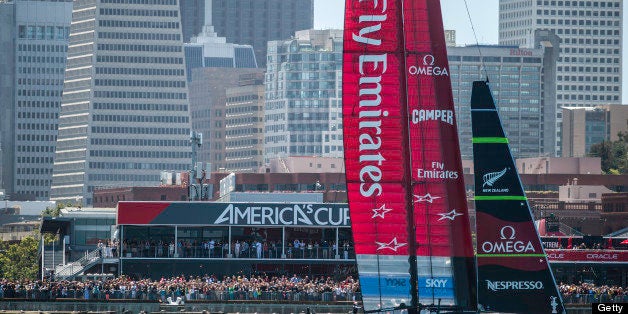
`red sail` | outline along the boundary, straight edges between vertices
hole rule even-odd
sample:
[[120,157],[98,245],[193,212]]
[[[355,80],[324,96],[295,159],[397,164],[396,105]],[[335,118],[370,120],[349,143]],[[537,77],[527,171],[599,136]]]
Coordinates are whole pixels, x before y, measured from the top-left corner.
[[403,302],[409,304],[412,297],[409,269],[408,222],[407,216],[410,174],[407,167],[409,152],[407,132],[401,126],[407,123],[405,87],[401,78],[405,74],[403,46],[401,40],[401,1],[370,1],[348,0],[346,4],[343,67],[343,120],[346,179],[353,235],[365,310],[372,310],[397,306]]
[[473,257],[473,250],[470,236],[461,236],[454,239],[451,235],[471,235],[470,229],[453,101],[440,4],[438,0],[419,1],[404,0],[405,18],[405,41],[407,56],[407,85],[410,138],[412,156],[415,223],[417,236],[417,256],[444,256]]
[[464,309],[476,308],[474,263],[465,193],[439,0],[348,0],[346,6],[343,78],[343,103],[345,158],[348,194],[358,264],[366,311],[395,304],[396,300],[408,298],[409,286],[418,284],[417,292],[420,303],[454,305]]
[[347,1],[344,47],[343,78],[343,108],[344,146],[346,165],[346,173],[356,253],[361,254],[407,255],[407,245],[396,249],[379,249],[377,242],[387,242],[397,238],[399,242],[407,243],[405,194],[407,178],[402,165],[407,154],[404,144],[406,140],[400,127],[404,120],[399,104],[405,103],[404,91],[399,82],[399,76],[403,75],[401,46],[398,38],[399,8],[392,3],[372,1]]

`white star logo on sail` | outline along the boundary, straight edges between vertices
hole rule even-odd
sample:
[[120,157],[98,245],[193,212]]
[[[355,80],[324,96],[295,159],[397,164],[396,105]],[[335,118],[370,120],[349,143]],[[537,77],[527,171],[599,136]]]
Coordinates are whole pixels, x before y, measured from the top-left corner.
[[396,237],[388,243],[376,242],[379,246],[377,249],[378,251],[384,249],[389,249],[396,252],[398,248],[402,247],[407,245],[407,243],[398,243]]
[[373,218],[379,217],[383,219],[385,218],[385,214],[393,210],[391,209],[386,209],[385,204],[381,206],[382,207],[372,209],[373,213],[374,213],[372,217]]
[[430,192],[425,195],[423,196],[418,195],[414,195],[414,196],[416,199],[415,203],[416,202],[426,202],[433,203],[433,200],[441,198],[442,197],[435,196],[431,196]]
[[453,209],[453,210],[447,213],[442,213],[437,215],[439,215],[442,217],[438,219],[438,221],[446,219],[452,220],[452,221],[458,216],[464,215],[460,213],[457,213],[455,209]]

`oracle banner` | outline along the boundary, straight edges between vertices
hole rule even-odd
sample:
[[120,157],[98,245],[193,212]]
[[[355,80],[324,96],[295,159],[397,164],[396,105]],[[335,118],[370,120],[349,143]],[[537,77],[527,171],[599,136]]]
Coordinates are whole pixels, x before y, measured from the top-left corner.
[[628,251],[616,250],[546,250],[546,254],[551,262],[606,262],[621,263],[628,262]]

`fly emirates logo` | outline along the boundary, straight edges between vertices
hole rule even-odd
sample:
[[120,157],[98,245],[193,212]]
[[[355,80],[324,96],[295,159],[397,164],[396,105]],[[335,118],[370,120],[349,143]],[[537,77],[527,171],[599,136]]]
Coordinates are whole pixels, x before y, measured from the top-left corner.
[[[382,154],[381,148],[384,137],[382,137],[382,118],[388,116],[388,111],[382,109],[382,76],[386,73],[388,65],[388,54],[369,54],[365,53],[359,56],[359,111],[358,115],[359,123],[359,135],[357,139],[359,143],[360,181],[360,192],[363,197],[380,196],[384,190],[381,184],[383,173],[381,168],[386,159]],[[360,0],[360,2],[368,2],[374,14],[359,16],[359,32],[351,34],[353,41],[367,46],[380,47],[385,34],[381,32],[383,22],[387,22],[387,13],[388,5],[387,0]]]

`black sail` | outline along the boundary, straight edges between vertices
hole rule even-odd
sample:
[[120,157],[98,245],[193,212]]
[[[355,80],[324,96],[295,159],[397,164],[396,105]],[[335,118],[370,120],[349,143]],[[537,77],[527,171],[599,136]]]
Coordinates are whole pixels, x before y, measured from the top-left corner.
[[485,81],[475,81],[473,85],[471,104],[475,182],[476,223],[477,227],[478,299],[479,307],[485,310],[514,313],[565,313],[562,300],[533,220],[532,214],[511,154],[489,86]]

